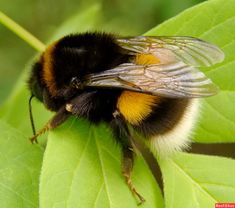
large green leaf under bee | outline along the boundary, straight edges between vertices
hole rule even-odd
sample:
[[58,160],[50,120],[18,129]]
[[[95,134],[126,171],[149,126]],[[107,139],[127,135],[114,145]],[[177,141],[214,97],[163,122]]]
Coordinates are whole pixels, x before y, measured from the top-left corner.
[[[107,207],[136,207],[136,203],[129,191],[121,175],[120,158],[119,148],[113,144],[109,130],[103,125],[97,127],[91,126],[85,121],[71,119],[65,124],[49,134],[48,142],[44,158],[40,181],[40,192],[39,197],[40,207]],[[199,142],[235,142],[235,113],[234,109],[235,95],[235,49],[234,35],[235,31],[235,1],[211,0],[193,7],[146,33],[148,35],[183,35],[199,37],[211,42],[221,47],[225,53],[226,57],[224,62],[211,68],[200,68],[220,87],[221,91],[217,96],[205,99],[202,103],[202,114],[195,133],[195,139]],[[167,160],[161,160],[160,164],[163,171],[163,176],[165,184],[165,202],[166,208],[195,207],[213,207],[216,201],[235,201],[235,182],[232,176],[234,172],[234,161],[230,159],[182,154]],[[31,131],[28,120],[27,105],[28,93],[24,84],[26,78],[25,74],[19,82],[10,98],[0,110],[1,118],[24,134],[25,138],[21,135],[19,139],[27,139]],[[142,207],[163,207],[162,198],[158,188],[142,158],[138,158],[133,175],[134,183],[148,202]],[[37,126],[42,125],[50,116],[38,102],[35,109]],[[89,19],[90,15],[99,15],[99,7],[95,6],[82,15],[83,20],[89,20],[93,26],[95,19]],[[60,30],[61,34],[65,32],[74,31],[74,25],[67,22],[64,31]],[[5,192],[5,197],[0,203],[4,207],[7,200],[11,201],[9,192]],[[37,203],[37,199],[25,194],[26,199]],[[16,145],[11,145],[12,150],[19,150],[23,147]],[[22,192],[16,192],[15,187],[11,186],[16,195]],[[3,148],[1,153],[6,154],[7,148]],[[1,133],[1,140],[6,139]],[[6,179],[2,176],[1,183]],[[74,24],[74,19],[69,20]],[[32,179],[35,183],[38,179]],[[37,159],[37,164],[41,161]],[[38,189],[34,186],[33,190]]]
[[[113,140],[110,130],[106,125],[91,126],[85,121],[74,118],[61,127],[57,129],[50,134],[44,159],[41,178],[40,191],[41,195],[40,200],[41,207],[66,207],[70,208],[77,207],[84,207],[88,208],[97,207],[117,208],[121,207],[126,208],[136,207],[137,202],[125,183],[121,173],[120,149]],[[133,176],[133,181],[136,186],[144,195],[146,202],[142,207],[163,207],[163,201],[157,184],[147,166],[144,162],[142,156],[136,159]]]

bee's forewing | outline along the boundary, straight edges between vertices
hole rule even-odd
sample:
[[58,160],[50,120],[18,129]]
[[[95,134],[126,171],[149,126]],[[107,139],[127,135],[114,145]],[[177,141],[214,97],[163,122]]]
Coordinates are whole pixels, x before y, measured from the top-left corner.
[[144,36],[137,36],[139,37],[119,38],[117,40],[118,44],[132,53],[137,53],[141,54],[143,53],[152,54],[160,60],[160,64],[164,64],[176,62],[181,61],[189,65],[198,67],[201,66],[210,66],[220,62],[224,60],[224,54],[222,50],[216,46],[203,40],[191,37],[179,36],[159,36],[154,37]]

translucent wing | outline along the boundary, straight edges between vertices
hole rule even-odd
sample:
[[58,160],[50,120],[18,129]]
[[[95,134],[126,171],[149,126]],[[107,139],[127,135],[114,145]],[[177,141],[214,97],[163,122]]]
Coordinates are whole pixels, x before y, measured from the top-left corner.
[[224,54],[218,47],[214,45],[199,39],[191,37],[177,36],[163,37],[137,36],[139,37],[119,38],[117,40],[119,45],[129,51],[133,54],[138,53],[142,54],[143,53],[152,54],[158,58],[161,61],[160,64],[173,63],[179,61],[181,61],[189,65],[196,66],[210,66],[220,62],[224,59]]
[[142,92],[151,94],[158,95],[175,98],[180,97],[190,98],[210,96],[216,94],[218,89],[202,72],[198,71],[195,67],[187,65],[183,62],[176,62],[178,63],[169,64],[157,65],[159,64],[151,65],[136,65],[131,63],[127,64],[123,64],[113,69],[107,70],[96,74],[92,74],[88,76],[86,82],[86,86],[102,87],[115,88],[119,88]]

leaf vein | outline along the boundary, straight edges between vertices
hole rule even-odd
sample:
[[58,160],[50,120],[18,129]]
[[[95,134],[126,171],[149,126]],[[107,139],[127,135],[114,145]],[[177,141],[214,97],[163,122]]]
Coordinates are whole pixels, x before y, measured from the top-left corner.
[[213,27],[212,27],[208,30],[204,31],[203,33],[199,34],[199,37],[205,36],[206,35],[216,28],[217,28],[224,25],[225,23],[233,19],[235,19],[235,18],[234,14],[233,16],[226,19]]
[[201,191],[215,202],[217,202],[217,200],[206,190],[202,187],[200,185],[189,173],[185,172],[185,171],[179,164],[178,165],[176,161],[170,160],[177,169],[187,178]]
[[30,201],[18,193],[7,186],[1,183],[0,182],[0,186],[1,186],[11,192],[18,196],[22,199],[27,202],[34,207],[37,207],[33,204],[34,203]]
[[211,104],[207,102],[208,106],[214,111],[222,118],[225,120],[226,120],[230,123],[235,127],[235,123],[226,116],[221,112],[220,113],[219,109],[217,109]]
[[208,74],[209,74],[213,72],[213,73],[221,68],[222,68],[234,62],[235,62],[235,60],[230,60],[224,63],[225,64],[220,65],[217,67],[211,68],[211,70],[209,70],[205,73]]
[[99,197],[103,187],[104,186],[104,182],[103,182],[100,187],[94,202],[94,207],[98,207],[95,205],[97,205],[97,201]]
[[71,180],[70,188],[68,194],[68,196],[66,202],[66,203],[68,207],[68,202],[70,197],[69,197],[72,191],[72,186],[74,182],[74,179],[76,171],[79,169],[80,165],[81,162],[85,154],[85,152],[87,148],[91,138],[90,134],[90,132],[86,143],[84,148],[78,161],[75,169],[73,170]]
[[102,173],[104,179],[104,183],[106,192],[109,202],[110,208],[112,204],[110,195],[109,194],[108,187],[107,183],[108,184],[106,180],[105,167],[104,169],[103,161],[101,157],[100,147],[99,146],[97,141],[97,137],[94,131],[95,143],[97,144],[95,145],[97,149],[98,155],[99,160],[100,162]]
[[235,186],[230,185],[226,184],[219,183],[207,182],[200,182],[200,184],[206,185],[210,185],[221,186],[219,187],[223,186],[228,188],[235,189]]

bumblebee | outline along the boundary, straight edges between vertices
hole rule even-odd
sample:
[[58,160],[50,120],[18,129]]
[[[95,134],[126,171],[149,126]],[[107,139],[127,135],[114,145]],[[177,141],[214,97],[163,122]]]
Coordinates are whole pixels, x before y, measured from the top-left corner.
[[132,37],[117,37],[113,34],[96,33],[71,34],[62,38],[48,46],[37,62],[33,65],[28,85],[32,95],[30,100],[35,97],[44,104],[46,108],[57,113],[53,117],[41,130],[36,133],[33,125],[34,135],[31,139],[33,143],[38,136],[48,130],[56,128],[71,116],[88,119],[93,124],[104,122],[108,124],[112,130],[114,139],[119,143],[122,151],[122,172],[131,191],[142,203],[144,199],[134,187],[131,180],[131,172],[134,161],[134,142],[133,130],[141,135],[151,144],[152,150],[163,156],[176,151],[185,149],[190,143],[189,135],[192,130],[198,114],[199,104],[198,98],[215,95],[219,88],[197,68],[201,66],[209,67],[224,60],[224,54],[217,46],[193,37],[165,37],[161,36],[151,37],[144,36]]

